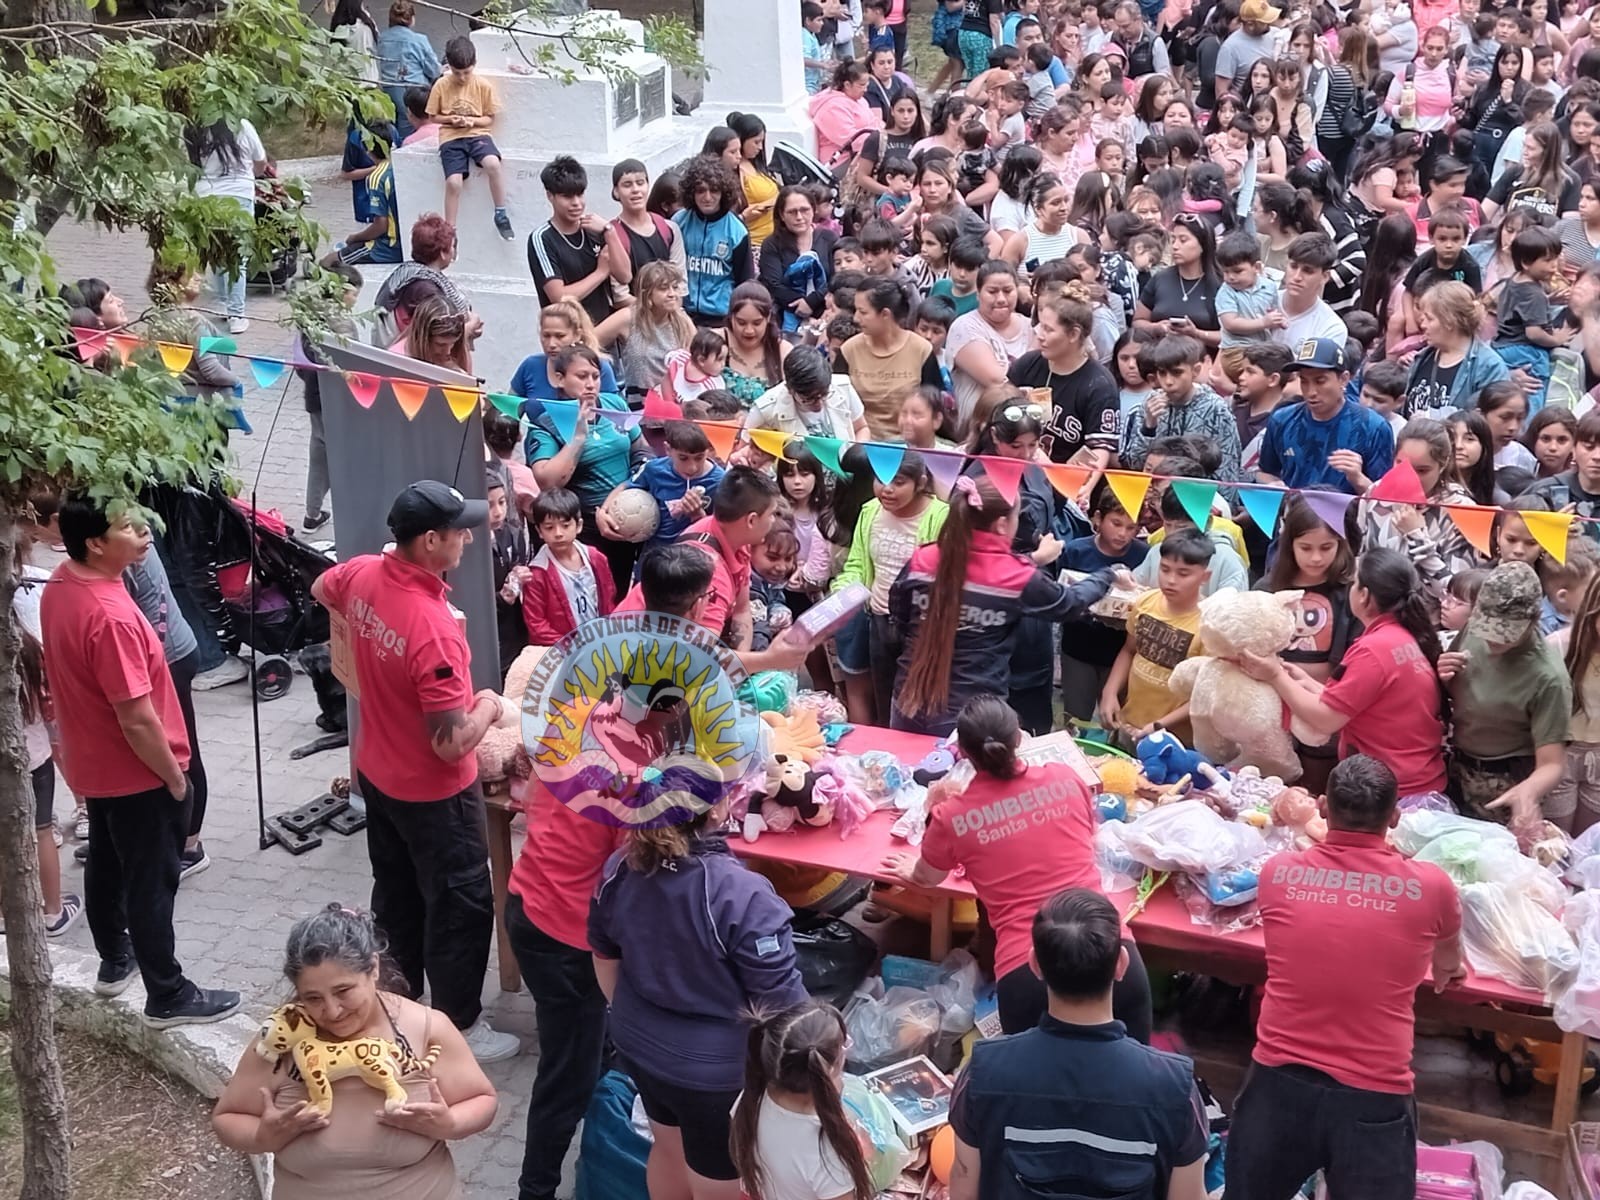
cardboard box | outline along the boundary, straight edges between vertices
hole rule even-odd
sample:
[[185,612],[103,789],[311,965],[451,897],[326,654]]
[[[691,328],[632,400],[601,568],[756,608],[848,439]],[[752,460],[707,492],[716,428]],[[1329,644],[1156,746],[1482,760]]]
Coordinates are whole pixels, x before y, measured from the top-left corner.
[[1575,1122],[1570,1126],[1564,1158],[1566,1167],[1567,1193],[1569,1200],[1596,1200],[1600,1193],[1584,1168],[1584,1155],[1600,1154],[1600,1122]]
[[1018,752],[1018,758],[1031,765],[1063,764],[1070,768],[1092,795],[1098,795],[1102,788],[1099,776],[1069,731],[1061,730],[1046,735],[1026,738]]
[[360,696],[349,625],[345,616],[330,606],[327,610],[329,619],[331,668],[334,675],[344,686],[349,696],[359,700]]

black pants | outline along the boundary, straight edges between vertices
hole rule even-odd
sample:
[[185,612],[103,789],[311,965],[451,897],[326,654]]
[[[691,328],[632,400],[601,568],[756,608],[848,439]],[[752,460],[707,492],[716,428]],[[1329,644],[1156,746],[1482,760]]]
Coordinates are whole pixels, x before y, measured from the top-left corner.
[[614,591],[614,599],[619,600],[631,588],[634,566],[641,547],[637,544],[608,539],[600,535],[593,510],[585,510],[582,517],[581,539],[585,544],[593,546],[601,551],[610,566]]
[[[1149,1044],[1153,1027],[1153,1002],[1147,973],[1136,944],[1130,939],[1124,939],[1122,944],[1128,949],[1129,963],[1124,976],[1113,987],[1113,1016],[1125,1025],[1129,1036],[1144,1044]],[[1010,971],[997,982],[998,1009],[1004,1034],[1020,1033],[1035,1027],[1046,1012],[1048,999],[1044,982],[1025,964]]]
[[409,802],[386,797],[364,774],[357,777],[367,808],[367,841],[373,876],[371,904],[375,921],[387,940],[389,953],[414,997],[421,996],[425,976],[433,1005],[463,1030],[475,1024],[481,1012],[481,995],[494,923],[494,906],[488,866],[483,800],[474,788],[439,801]]
[[121,965],[136,957],[147,992],[147,1011],[155,1011],[182,1000],[191,988],[176,957],[173,924],[174,899],[179,883],[179,850],[183,835],[184,806],[163,786],[118,798],[85,798],[93,850],[85,865],[85,910],[96,951],[103,962]]
[[1020,688],[1014,687],[1009,691],[1008,702],[1016,712],[1022,729],[1034,736],[1042,736],[1051,732],[1054,722],[1054,684],[1048,680],[1042,684]]
[[893,694],[903,642],[894,624],[887,615],[872,613],[870,617],[869,648],[869,659],[874,695],[876,719],[881,726],[889,723]]
[[1252,1062],[1234,1107],[1227,1148],[1225,1200],[1287,1200],[1319,1169],[1324,1171],[1331,1197],[1365,1200],[1412,1200],[1416,1186],[1416,1114],[1414,1097],[1349,1088],[1323,1073],[1304,1066],[1267,1067]]
[[522,976],[535,1004],[539,1055],[528,1111],[524,1154],[518,1189],[518,1200],[554,1200],[561,1177],[562,1164],[602,1073],[606,1025],[606,1004],[595,977],[591,953],[560,942],[537,928],[526,915],[520,897],[513,894],[507,898],[506,921],[510,940]]
[[191,784],[191,797],[184,829],[186,837],[197,837],[200,833],[207,807],[208,783],[198,736],[192,692],[192,682],[199,669],[200,654],[198,648],[168,666],[183,717],[190,748],[190,762],[188,773]]

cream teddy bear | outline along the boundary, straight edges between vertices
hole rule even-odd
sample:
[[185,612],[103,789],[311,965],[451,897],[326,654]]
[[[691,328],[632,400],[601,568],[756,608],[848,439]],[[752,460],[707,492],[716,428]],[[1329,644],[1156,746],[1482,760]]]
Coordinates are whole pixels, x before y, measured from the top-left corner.
[[531,646],[524,649],[508,670],[499,718],[486,732],[476,749],[481,782],[488,784],[503,780],[513,775],[527,775],[526,761],[519,761],[519,752],[523,752],[522,714],[521,709],[532,673],[549,648]]
[[[1303,593],[1297,590],[1276,592],[1240,592],[1228,587],[1201,601],[1199,639],[1208,656],[1188,658],[1172,670],[1169,686],[1175,696],[1189,696],[1194,749],[1234,771],[1249,764],[1291,783],[1302,771],[1289,731],[1283,727],[1283,703],[1271,685],[1254,680],[1225,659],[1244,651],[1271,657],[1289,645],[1296,629],[1296,607]],[[1315,734],[1296,728],[1296,736],[1313,743],[1319,740]]]

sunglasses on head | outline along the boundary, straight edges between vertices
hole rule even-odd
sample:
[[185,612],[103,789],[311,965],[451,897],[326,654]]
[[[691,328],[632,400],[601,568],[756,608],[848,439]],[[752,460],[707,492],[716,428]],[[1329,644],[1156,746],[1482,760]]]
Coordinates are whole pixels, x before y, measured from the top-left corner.
[[1045,415],[1045,410],[1041,405],[1033,403],[1027,404],[1010,404],[999,410],[999,416],[1006,421],[1014,423],[1022,420],[1026,417],[1038,421],[1042,421]]

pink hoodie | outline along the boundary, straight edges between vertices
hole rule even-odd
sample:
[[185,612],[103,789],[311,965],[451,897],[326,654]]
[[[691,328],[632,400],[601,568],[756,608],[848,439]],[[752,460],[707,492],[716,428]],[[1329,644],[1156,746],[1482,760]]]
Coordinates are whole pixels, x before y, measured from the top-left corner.
[[840,91],[830,88],[814,94],[808,103],[808,112],[814,124],[817,143],[817,156],[825,166],[831,166],[835,156],[845,148],[860,149],[852,143],[861,133],[883,127],[882,115],[863,98],[852,99]]

